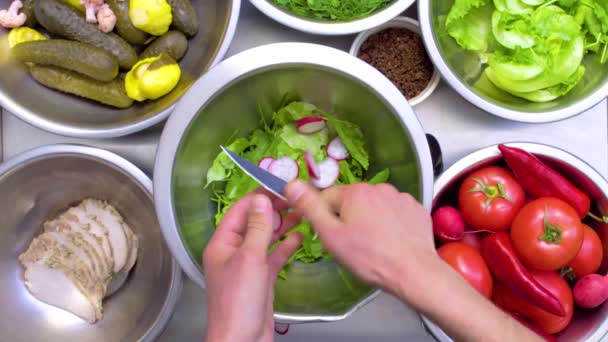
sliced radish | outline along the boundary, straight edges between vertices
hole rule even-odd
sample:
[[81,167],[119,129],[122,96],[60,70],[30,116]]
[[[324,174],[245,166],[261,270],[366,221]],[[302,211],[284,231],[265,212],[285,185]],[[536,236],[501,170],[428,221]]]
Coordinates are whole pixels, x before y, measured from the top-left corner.
[[311,180],[312,184],[316,187],[322,189],[327,188],[333,185],[336,181],[339,175],[339,165],[337,161],[333,159],[329,158],[318,164],[319,170],[319,177]]
[[305,117],[300,119],[296,121],[296,127],[298,131],[303,134],[312,134],[320,131],[326,127],[326,119],[322,117],[316,117],[312,116],[310,117]]
[[278,211],[275,210],[273,214],[273,231],[276,232],[281,228],[283,219],[281,215]]
[[349,157],[349,154],[341,139],[339,137],[335,137],[328,145],[327,148],[327,152],[328,156],[336,160],[340,161],[345,159]]
[[296,161],[288,157],[283,157],[274,161],[270,166],[268,170],[271,173],[287,182],[294,180],[298,177],[299,173],[299,167]]
[[320,176],[320,169],[314,158],[310,152],[306,151],[304,154],[304,160],[306,164],[309,174],[312,178],[318,179]]
[[290,325],[286,323],[281,323],[275,322],[274,329],[276,333],[280,335],[284,335],[288,333]]
[[263,169],[267,171],[269,170],[270,166],[275,160],[274,158],[270,157],[264,157],[258,162],[258,166]]

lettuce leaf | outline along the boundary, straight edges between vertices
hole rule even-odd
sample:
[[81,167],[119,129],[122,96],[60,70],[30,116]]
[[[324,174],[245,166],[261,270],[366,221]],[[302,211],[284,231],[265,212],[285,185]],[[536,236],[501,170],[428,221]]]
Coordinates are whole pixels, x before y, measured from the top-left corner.
[[533,92],[525,93],[514,92],[513,95],[527,99],[533,102],[547,102],[552,101],[566,94],[571,90],[581,81],[583,77],[585,72],[585,68],[580,65],[576,72],[567,79],[562,83],[545,89],[539,90]]
[[[205,187],[209,186],[213,182],[223,181],[227,179],[231,176],[232,170],[234,170],[236,166],[229,157],[229,156],[222,152],[214,159],[212,164],[207,173],[207,181]],[[238,138],[232,143],[227,146],[228,149],[238,154],[242,153],[244,150],[250,146],[250,144],[248,140],[244,138]]]
[[494,11],[492,18],[492,31],[494,36],[498,42],[509,49],[522,48],[528,48],[535,45],[535,38],[532,32],[530,32],[530,22],[529,17],[525,16],[511,14],[506,12]]
[[328,121],[332,127],[337,133],[352,158],[356,161],[366,170],[369,168],[369,157],[366,149],[365,148],[364,137],[362,131],[356,124],[331,117],[327,117]]
[[[330,140],[330,134],[339,136],[352,157],[340,162],[340,171],[339,184],[350,184],[362,181],[364,172],[369,166],[369,156],[365,147],[363,134],[358,126],[350,122],[338,119],[321,111],[313,105],[305,102],[291,102],[269,115],[261,115],[261,128],[255,130],[247,137],[238,138],[226,147],[255,164],[265,157],[277,158],[287,156],[297,161],[300,169],[300,179],[308,180],[309,176],[303,157],[305,151],[311,152],[316,160],[320,161],[327,158],[326,147]],[[207,174],[207,186],[213,184],[214,200],[217,204],[217,210],[215,218],[216,224],[220,222],[229,208],[242,197],[258,188],[257,182],[247,175],[230,160],[222,151],[215,159]],[[286,235],[300,232],[304,237],[302,245],[290,259],[287,266],[295,261],[311,263],[331,256],[326,252],[311,225],[304,221]],[[314,134],[305,135],[298,132],[294,123],[298,119],[311,115],[326,117],[330,127]],[[388,178],[388,170],[376,174],[370,181],[383,182]],[[281,272],[282,277],[286,276],[285,267]],[[267,122],[266,118],[271,118],[271,122]],[[276,243],[271,249],[276,248]]]
[[379,172],[375,175],[369,180],[368,179],[368,183],[373,185],[377,184],[386,183],[390,177],[390,169],[387,168]]
[[491,36],[491,22],[490,18],[493,8],[491,1],[487,0],[456,0],[446,18],[445,25],[449,35],[464,49],[483,52],[487,51]]

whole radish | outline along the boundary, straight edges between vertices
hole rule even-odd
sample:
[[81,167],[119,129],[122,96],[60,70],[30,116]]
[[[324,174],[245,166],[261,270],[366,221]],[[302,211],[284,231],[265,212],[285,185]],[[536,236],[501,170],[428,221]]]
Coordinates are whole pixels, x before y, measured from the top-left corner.
[[443,206],[436,210],[432,216],[433,228],[434,233],[442,242],[451,241],[457,241],[462,239],[465,231],[465,224],[462,215],[456,208],[448,206]]
[[589,309],[597,307],[605,302],[608,298],[608,277],[597,274],[589,274],[578,280],[574,287],[573,292],[575,302],[578,307]]

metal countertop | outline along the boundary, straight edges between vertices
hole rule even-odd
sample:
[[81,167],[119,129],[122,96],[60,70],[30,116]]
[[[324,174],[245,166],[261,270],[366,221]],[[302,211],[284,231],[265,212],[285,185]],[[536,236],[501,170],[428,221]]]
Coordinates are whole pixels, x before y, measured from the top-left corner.
[[[435,135],[439,141],[443,150],[444,163],[446,168],[463,156],[479,148],[500,142],[519,141],[530,141],[548,144],[564,149],[580,157],[604,175],[608,177],[608,108],[606,100],[585,113],[571,119],[554,123],[533,125],[511,122],[486,114],[468,103],[446,85],[442,83],[430,99],[414,108],[426,131]],[[426,332],[417,314],[390,296],[383,294],[373,302],[344,321],[328,324],[309,324],[292,327],[287,335],[278,337],[278,341],[400,341],[424,341],[433,339]],[[0,160],[34,147],[56,143],[77,143],[95,146],[112,151],[127,158],[151,175],[157,143],[162,127],[156,127],[141,133],[113,140],[87,140],[67,138],[38,130],[3,111],[0,121]],[[295,41],[320,43],[347,51],[355,36],[325,37],[309,35],[289,29],[274,22],[255,10],[248,1],[243,1],[240,20],[236,35],[228,56],[253,47],[274,42]],[[158,341],[201,341],[204,334],[206,315],[206,303],[204,293],[192,282],[186,279],[181,297],[173,317]],[[415,17],[414,8],[407,13]]]

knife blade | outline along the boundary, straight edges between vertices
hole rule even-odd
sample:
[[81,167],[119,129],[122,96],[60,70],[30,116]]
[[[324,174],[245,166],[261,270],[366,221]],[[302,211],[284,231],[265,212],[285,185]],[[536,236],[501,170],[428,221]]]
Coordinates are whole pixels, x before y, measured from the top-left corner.
[[226,153],[232,161],[248,175],[261,185],[263,187],[281,199],[286,200],[284,193],[287,183],[283,180],[243,158],[223,146],[219,147]]

